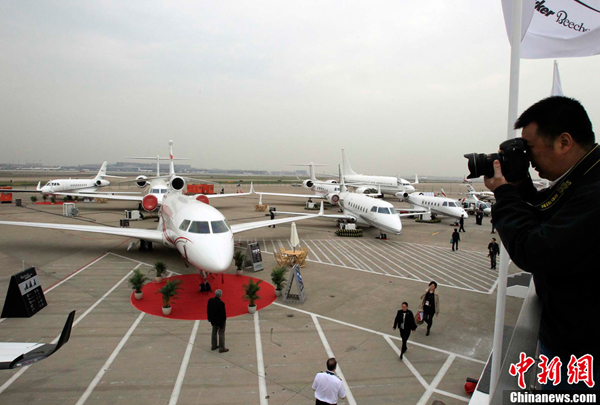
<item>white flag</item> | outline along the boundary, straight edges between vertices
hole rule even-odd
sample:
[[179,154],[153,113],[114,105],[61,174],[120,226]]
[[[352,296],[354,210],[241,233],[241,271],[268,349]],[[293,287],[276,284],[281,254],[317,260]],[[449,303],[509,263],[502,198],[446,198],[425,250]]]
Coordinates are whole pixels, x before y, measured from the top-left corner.
[[561,83],[558,67],[557,61],[555,59],[554,64],[553,85],[552,84],[551,96],[564,96]]
[[[570,57],[580,57],[600,54],[600,0],[523,0],[523,14],[524,24],[533,7],[533,15],[521,43],[521,58],[530,59]],[[512,0],[502,0],[507,29],[511,26],[509,13],[512,5]]]

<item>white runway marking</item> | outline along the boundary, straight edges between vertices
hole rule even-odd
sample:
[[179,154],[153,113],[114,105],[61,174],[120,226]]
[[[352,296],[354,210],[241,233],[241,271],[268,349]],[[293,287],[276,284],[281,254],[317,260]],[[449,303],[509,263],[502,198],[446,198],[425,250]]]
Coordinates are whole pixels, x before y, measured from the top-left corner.
[[267,392],[264,363],[262,345],[258,311],[254,313],[255,339],[256,344],[257,362],[257,367],[259,387],[260,405],[268,405]]
[[417,404],[418,405],[426,405],[431,395],[437,387],[443,377],[449,369],[456,356],[450,355],[426,391]]
[[122,339],[109,358],[102,367],[79,400],[75,405],[83,405],[87,400],[91,394],[102,378],[108,370],[112,363],[116,358],[123,347],[137,327],[145,315],[142,311],[126,334]]
[[[403,242],[381,241],[376,241],[361,239],[352,239],[316,240],[302,239],[303,244],[310,249],[308,262],[315,262],[338,267],[411,280],[426,282],[435,280],[442,286],[488,294],[492,292],[497,278],[497,274],[489,270],[489,264],[485,256],[488,252],[469,252],[465,251],[453,252],[447,248]],[[269,242],[273,244],[281,244],[281,240],[264,240],[265,247]],[[269,253],[266,248],[264,253]]]
[[[318,320],[314,314],[311,316],[328,356],[331,358],[335,357],[335,356],[331,349],[322,329]],[[342,380],[346,391],[346,398],[349,404],[356,405],[356,402],[354,398],[346,380],[344,376],[340,365],[338,364],[336,372]]]
[[185,376],[194,345],[199,325],[199,320],[196,320],[193,327],[187,346],[186,350],[176,381],[169,403],[169,405],[173,405],[177,404],[181,389]]
[[[411,372],[417,379],[426,390],[429,388],[429,385],[421,375],[407,358],[405,353],[403,357],[403,362]],[[384,338],[388,344],[389,344],[399,357],[401,355],[401,351],[396,344],[392,342],[391,338],[388,336],[384,336]]]
[[107,253],[106,253],[82,268],[78,270],[64,279],[47,289],[44,293],[48,293],[72,278],[77,275],[104,258],[109,254]]

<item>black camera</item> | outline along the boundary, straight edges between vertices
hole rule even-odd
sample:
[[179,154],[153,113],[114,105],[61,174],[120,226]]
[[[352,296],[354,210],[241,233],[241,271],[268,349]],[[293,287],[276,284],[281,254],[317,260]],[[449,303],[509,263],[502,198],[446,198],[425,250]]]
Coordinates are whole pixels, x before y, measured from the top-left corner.
[[505,178],[508,182],[513,182],[525,179],[527,177],[530,164],[530,159],[527,144],[522,138],[514,138],[501,143],[499,147],[499,153],[485,154],[479,154],[475,153],[465,154],[464,157],[468,159],[469,179],[484,176],[490,178],[494,176],[493,161],[499,160],[502,172]]

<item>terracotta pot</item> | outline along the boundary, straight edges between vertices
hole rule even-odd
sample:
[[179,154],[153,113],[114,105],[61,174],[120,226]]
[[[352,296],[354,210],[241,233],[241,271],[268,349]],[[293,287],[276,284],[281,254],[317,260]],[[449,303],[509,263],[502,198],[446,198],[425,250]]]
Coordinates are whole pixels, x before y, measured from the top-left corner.
[[163,277],[162,276],[159,276],[155,277],[155,282],[157,283],[161,283],[163,281]]
[[170,315],[172,308],[173,307],[169,307],[167,308],[163,307],[162,309],[163,315]]
[[143,295],[143,293],[141,290],[138,294],[138,292],[134,292],[134,295],[137,300],[138,300],[142,299]]
[[255,313],[257,308],[256,305],[252,306],[249,305],[248,307],[248,311],[250,314],[254,314]]

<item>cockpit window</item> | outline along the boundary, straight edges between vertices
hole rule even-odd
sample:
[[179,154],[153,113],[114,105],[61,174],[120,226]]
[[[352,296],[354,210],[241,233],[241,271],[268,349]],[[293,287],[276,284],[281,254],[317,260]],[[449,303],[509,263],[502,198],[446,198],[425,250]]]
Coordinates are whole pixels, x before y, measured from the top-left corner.
[[448,202],[448,206],[451,207],[457,207],[457,205],[453,202]]
[[211,224],[213,232],[214,233],[222,233],[227,232],[230,230],[224,221],[212,221]]
[[184,220],[181,224],[179,228],[179,229],[183,231],[187,231],[188,228],[191,221],[189,220]]
[[167,193],[167,190],[166,189],[162,189],[161,192],[163,194]]
[[192,222],[190,227],[188,231],[192,233],[206,234],[210,234],[210,230],[209,223],[206,221],[196,221]]
[[388,214],[390,213],[388,208],[386,207],[379,207],[378,209],[378,213]]
[[371,208],[371,212],[377,212],[377,208],[378,207],[374,206]]
[[397,212],[395,208],[391,208],[389,209],[391,214],[394,215],[392,214],[397,214]]

